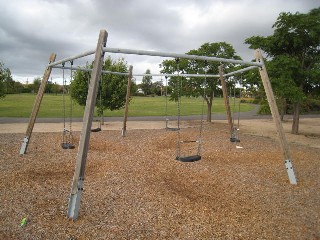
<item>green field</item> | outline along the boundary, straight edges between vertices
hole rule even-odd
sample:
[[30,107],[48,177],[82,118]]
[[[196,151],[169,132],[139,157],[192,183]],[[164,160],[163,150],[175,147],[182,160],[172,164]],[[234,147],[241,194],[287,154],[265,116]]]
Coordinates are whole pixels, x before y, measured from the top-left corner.
[[[0,100],[0,117],[30,117],[32,109],[36,96],[35,94],[10,94]],[[166,116],[166,99],[163,95],[162,97],[133,97],[129,106],[129,116]],[[45,94],[43,98],[39,112],[38,117],[48,118],[53,117],[63,117],[63,96],[59,95]],[[203,102],[202,98],[190,98],[182,97],[181,104],[181,115],[187,116],[188,115],[201,115]],[[212,113],[225,113],[224,102],[222,98],[215,98],[212,109]],[[84,107],[80,106],[74,102],[72,105],[72,113],[73,117],[83,117]],[[177,103],[168,100],[168,116],[172,116],[177,115]],[[124,116],[124,110],[111,111],[109,110],[105,111],[104,116]],[[253,106],[249,104],[241,104],[241,111],[244,112],[252,110]],[[66,102],[66,115],[68,116],[70,109],[70,96],[65,96]],[[205,102],[204,109],[205,115],[207,111],[206,103]],[[238,110],[238,99],[236,102],[236,110]],[[233,102],[230,102],[231,108],[233,108]]]

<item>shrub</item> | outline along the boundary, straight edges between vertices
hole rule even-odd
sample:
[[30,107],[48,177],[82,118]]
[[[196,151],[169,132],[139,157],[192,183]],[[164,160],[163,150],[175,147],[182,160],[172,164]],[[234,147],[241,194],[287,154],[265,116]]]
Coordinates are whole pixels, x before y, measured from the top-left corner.
[[320,110],[320,100],[316,99],[311,99],[309,98],[305,100],[301,106],[301,112],[304,113],[319,112]]
[[260,102],[260,100],[259,99],[251,98],[241,98],[241,101],[239,102],[244,103],[255,104],[259,104]]
[[271,114],[271,111],[269,106],[268,103],[265,103],[261,105],[258,111],[258,114],[264,115],[268,115]]

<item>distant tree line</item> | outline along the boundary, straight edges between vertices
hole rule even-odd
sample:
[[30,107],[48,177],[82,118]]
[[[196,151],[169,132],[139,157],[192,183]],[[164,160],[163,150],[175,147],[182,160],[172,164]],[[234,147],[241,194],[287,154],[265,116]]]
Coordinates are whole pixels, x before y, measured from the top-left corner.
[[[0,62],[0,98],[3,97],[8,94],[34,93],[37,93],[41,83],[41,78],[39,77],[35,78],[32,83],[30,83],[24,84],[18,81],[13,80],[10,69],[5,67],[4,63]],[[60,85],[49,80],[46,86],[45,92],[48,93],[56,94],[64,92],[63,91],[63,86]]]
[[[139,95],[150,96],[160,96],[165,95],[165,89],[163,81],[163,79],[162,79],[159,81],[152,82],[152,76],[144,76],[142,79],[142,80],[141,84],[138,84],[137,88],[142,90],[142,93]],[[151,73],[150,69],[147,69],[145,73],[146,74],[151,74]]]

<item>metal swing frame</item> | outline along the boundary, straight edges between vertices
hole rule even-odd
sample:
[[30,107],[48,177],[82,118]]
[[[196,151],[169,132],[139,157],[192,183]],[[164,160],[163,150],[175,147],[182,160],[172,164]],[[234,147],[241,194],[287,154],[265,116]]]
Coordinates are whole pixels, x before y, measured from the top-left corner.
[[200,60],[214,61],[223,63],[226,62],[250,66],[227,74],[222,74],[219,70],[219,75],[220,79],[238,73],[244,72],[258,67],[259,71],[267,97],[267,98],[276,127],[278,133],[280,145],[284,159],[285,165],[290,183],[295,185],[297,182],[293,168],[290,151],[282,125],[272,89],[261,51],[257,48],[255,51],[256,62],[251,62],[239,60],[204,56],[150,51],[113,48],[107,48],[106,45],[108,35],[106,30],[100,30],[97,46],[95,50],[91,50],[84,53],[72,56],[55,62],[56,54],[52,53],[49,58],[41,83],[32,111],[27,128],[20,150],[20,155],[24,155],[27,149],[40,105],[42,100],[45,88],[53,67],[68,61],[94,54],[95,56],[87,98],[83,119],[83,123],[81,133],[75,168],[69,200],[67,216],[74,220],[78,217],[80,206],[80,201],[83,189],[85,168],[86,164],[90,135],[90,130],[92,125],[93,115],[99,84],[99,79],[102,72],[102,65],[105,52],[121,53],[130,54],[167,57],[176,58],[182,58]]

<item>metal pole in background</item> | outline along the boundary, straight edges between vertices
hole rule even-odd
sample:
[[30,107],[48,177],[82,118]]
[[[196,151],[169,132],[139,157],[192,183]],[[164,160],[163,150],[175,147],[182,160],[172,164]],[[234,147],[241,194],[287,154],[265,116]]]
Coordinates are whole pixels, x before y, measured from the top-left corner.
[[129,103],[131,92],[131,87],[132,71],[133,67],[131,65],[129,68],[129,72],[127,88],[126,98],[125,109],[123,125],[122,132],[122,134],[123,138],[126,134],[126,126],[128,115],[128,109]]
[[222,76],[226,77],[231,76],[236,74],[241,73],[248,71],[249,71],[258,67],[259,66],[250,66],[248,67],[234,71],[234,72],[227,73]]
[[[179,76],[186,77],[212,77],[219,78],[219,75],[207,74],[208,75],[202,74],[180,74]],[[145,74],[147,73],[139,74],[134,74],[133,72],[132,76],[154,76],[165,76],[169,77],[172,76],[178,76],[177,74]],[[123,75],[125,76],[129,75],[129,72],[116,72],[105,70],[100,71],[105,74]],[[78,70],[83,71],[90,72],[93,70],[87,68],[76,66],[78,67],[72,67],[73,70]],[[71,69],[70,67],[64,66],[54,66],[51,68],[64,69]],[[255,66],[254,68],[256,68]]]
[[231,113],[229,100],[227,90],[226,83],[225,81],[223,69],[223,65],[221,65],[217,68],[219,69],[220,78],[222,89],[223,95],[226,111],[226,113],[228,121],[230,133],[230,137],[233,132],[233,123]]
[[77,55],[65,58],[58,61],[54,62],[48,64],[48,67],[52,67],[57,65],[60,64],[70,61],[72,61],[76,59],[81,58],[86,56],[91,55],[95,53],[95,50],[91,50],[83,53],[81,53]]
[[253,66],[262,66],[262,64],[258,62],[251,62],[233,59],[229,59],[214,57],[202,56],[196,55],[192,55],[176,53],[159,52],[155,51],[143,50],[123,49],[119,48],[113,48],[105,47],[104,50],[105,52],[116,53],[131,54],[138,55],[157,56],[161,57],[180,58],[188,59],[201,60],[211,61],[220,62],[224,62]]

